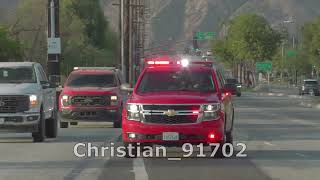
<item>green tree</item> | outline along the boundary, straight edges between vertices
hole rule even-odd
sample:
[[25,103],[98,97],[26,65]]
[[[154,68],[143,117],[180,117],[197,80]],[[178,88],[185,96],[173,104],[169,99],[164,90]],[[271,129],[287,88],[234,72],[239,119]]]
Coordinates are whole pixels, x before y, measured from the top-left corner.
[[[62,62],[62,74],[66,75],[76,66],[110,66],[114,64],[115,57],[116,51],[116,36],[109,28],[105,19],[100,19],[100,21],[105,21],[101,25],[95,26],[94,31],[99,32],[97,36],[87,32],[93,25],[95,20],[89,20],[88,17],[92,17],[98,11],[102,10],[99,4],[94,4],[99,6],[93,6],[94,3],[88,1],[68,0],[63,0],[61,4],[61,32],[63,49],[62,50],[63,57]],[[88,19],[81,18],[80,14],[84,13],[85,12]],[[103,13],[101,17],[104,18]],[[76,3],[79,2],[80,6]],[[105,35],[109,33],[109,36]],[[79,6],[79,9],[76,8]]]
[[20,60],[21,58],[21,50],[19,42],[16,41],[12,39],[9,35],[7,28],[3,27],[0,26],[0,61],[3,62],[9,61]]
[[221,59],[226,66],[227,67],[231,68],[234,64],[235,59],[232,53],[228,47],[227,41],[223,40],[218,40],[213,42],[213,51],[215,55],[219,57],[219,59]]
[[315,66],[319,73],[320,69],[320,17],[319,17],[314,20],[314,21],[306,23],[302,28],[303,41],[302,42],[302,48],[305,53],[305,58],[311,61],[309,66]]
[[265,18],[254,14],[244,14],[235,18],[231,23],[229,33],[228,41],[230,50],[237,59],[242,60],[253,60],[254,62],[262,60],[271,59],[275,53],[280,42],[281,38],[280,34],[273,30],[270,25]]
[[[109,27],[98,0],[87,1],[79,0],[60,0],[60,17],[62,46],[61,73],[67,76],[74,66],[109,66],[114,64],[116,55],[117,46],[116,35]],[[47,17],[46,13],[47,1],[39,0],[29,0],[20,2],[15,20],[10,25],[10,35],[14,37],[17,41],[21,42],[21,47],[24,61],[36,61],[45,65],[47,60],[47,36],[46,32],[47,24]]]
[[109,48],[112,47],[112,42],[111,44],[108,40],[108,36],[112,36],[113,34],[109,31],[108,27],[108,23],[106,20],[102,9],[99,0],[92,0],[88,1],[78,0],[71,0],[69,5],[68,8],[69,10],[73,10],[76,15],[84,22],[85,26],[85,30],[87,35],[89,39],[90,44],[101,49],[105,48]]
[[242,81],[251,76],[254,81],[255,67],[255,63],[258,61],[271,60],[277,51],[281,38],[280,34],[271,28],[271,27],[267,20],[263,17],[253,14],[243,14],[234,18],[229,24],[228,35],[225,40],[221,40],[214,43],[214,51],[228,64],[232,63],[235,70],[240,69],[241,73],[238,74],[243,75],[245,68],[249,73],[239,79]]

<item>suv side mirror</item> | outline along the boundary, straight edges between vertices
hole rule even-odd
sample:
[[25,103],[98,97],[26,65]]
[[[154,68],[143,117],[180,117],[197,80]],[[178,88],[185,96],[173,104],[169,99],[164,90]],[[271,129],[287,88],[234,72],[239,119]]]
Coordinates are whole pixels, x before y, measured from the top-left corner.
[[40,83],[43,89],[46,89],[51,88],[51,84],[49,82],[45,81],[41,81]]
[[131,92],[135,91],[134,90],[134,88],[131,88],[130,84],[122,84],[120,88],[122,91]]

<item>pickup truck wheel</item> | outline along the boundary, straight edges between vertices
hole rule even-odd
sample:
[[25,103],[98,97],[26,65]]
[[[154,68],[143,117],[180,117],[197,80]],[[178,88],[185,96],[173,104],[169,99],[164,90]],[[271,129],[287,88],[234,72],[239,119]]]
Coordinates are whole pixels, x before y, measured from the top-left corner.
[[60,122],[60,128],[68,128],[69,127],[69,123],[67,122]]
[[33,141],[36,142],[43,142],[45,139],[45,135],[46,135],[45,131],[46,129],[44,116],[43,111],[41,108],[40,119],[38,126],[38,131],[33,133],[32,132]]
[[46,136],[49,138],[56,138],[57,136],[58,130],[58,126],[57,113],[58,112],[54,111],[51,118],[47,120],[46,121]]
[[[121,128],[122,126],[122,115],[120,114],[118,114],[115,121],[113,123],[113,127],[116,128]],[[120,112],[122,112],[121,110]]]
[[113,122],[113,127],[116,128],[121,128],[121,122],[117,121],[115,122]]

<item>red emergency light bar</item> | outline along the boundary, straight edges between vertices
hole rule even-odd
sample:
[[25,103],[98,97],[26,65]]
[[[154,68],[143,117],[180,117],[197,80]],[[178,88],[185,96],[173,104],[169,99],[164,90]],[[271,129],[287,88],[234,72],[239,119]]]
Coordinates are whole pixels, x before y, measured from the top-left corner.
[[152,61],[147,61],[147,64],[150,65],[169,65],[170,63],[170,61],[154,61],[150,60]]
[[148,58],[144,60],[144,67],[149,67],[168,66],[180,66],[185,67],[197,65],[200,66],[208,67],[212,67],[214,63],[213,61],[208,61],[200,59],[202,58],[196,59],[189,59],[187,56],[186,58],[177,56],[157,56],[159,57]]

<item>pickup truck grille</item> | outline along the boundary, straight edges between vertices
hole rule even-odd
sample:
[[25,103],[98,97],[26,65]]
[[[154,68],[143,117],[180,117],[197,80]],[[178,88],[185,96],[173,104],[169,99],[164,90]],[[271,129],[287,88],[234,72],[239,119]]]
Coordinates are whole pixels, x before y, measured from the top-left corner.
[[71,104],[75,106],[106,106],[110,105],[110,97],[108,96],[75,96],[71,98]]
[[195,111],[199,111],[200,107],[200,105],[143,105],[142,108],[142,113],[144,117],[143,122],[147,123],[160,124],[184,124],[197,123],[198,118],[198,114],[193,112]]
[[29,96],[0,96],[0,113],[15,113],[27,111],[29,110],[29,102],[30,104]]

